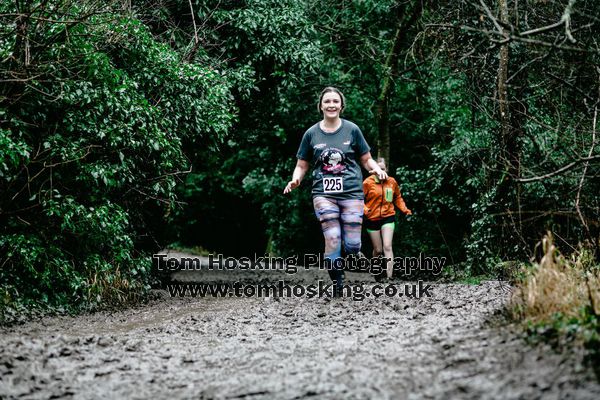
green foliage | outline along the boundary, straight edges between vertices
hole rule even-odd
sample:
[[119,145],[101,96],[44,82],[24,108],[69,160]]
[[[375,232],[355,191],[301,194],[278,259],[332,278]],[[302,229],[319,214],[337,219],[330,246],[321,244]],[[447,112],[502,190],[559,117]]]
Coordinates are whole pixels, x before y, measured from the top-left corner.
[[600,371],[598,365],[600,358],[600,318],[588,307],[582,309],[579,316],[568,318],[558,312],[548,321],[532,323],[527,324],[525,330],[528,340],[533,343],[537,343],[541,342],[548,343],[558,350],[562,350],[569,349],[570,346],[580,346],[583,342],[583,347],[587,349],[585,359],[586,363],[592,367],[598,375]]
[[[289,199],[282,195],[284,184],[293,166],[293,159],[301,134],[317,117],[313,104],[316,95],[308,83],[322,63],[322,53],[318,36],[313,23],[308,17],[309,10],[302,2],[288,1],[254,0],[245,2],[205,2],[196,9],[205,26],[215,27],[211,38],[220,44],[218,54],[208,52],[215,57],[227,57],[229,69],[253,79],[249,82],[242,79],[233,90],[236,95],[234,100],[239,108],[239,120],[227,142],[215,153],[199,149],[195,157],[194,170],[181,188],[181,196],[190,206],[176,212],[173,216],[173,225],[182,227],[176,234],[176,240],[191,247],[198,239],[206,247],[231,254],[259,253],[268,247],[273,251],[284,252],[307,248],[305,230],[287,215]],[[298,97],[303,91],[311,94]],[[211,203],[205,202],[206,197],[212,199]]]
[[[215,20],[219,23],[231,25],[232,32],[227,36],[227,48],[245,56],[245,61],[250,63],[256,68],[262,63],[272,63],[276,68],[272,72],[273,76],[285,77],[287,74],[297,72],[288,70],[284,67],[310,66],[315,59],[315,53],[319,54],[319,42],[314,40],[314,28],[310,20],[306,18],[306,5],[301,2],[290,0],[247,0],[242,7],[215,13]],[[316,71],[313,65],[311,72]]]
[[[296,149],[305,130],[321,118],[314,106],[323,86],[338,86],[348,100],[344,116],[361,127],[376,157],[378,133],[374,106],[379,95],[393,38],[409,8],[396,0],[304,1],[247,0],[135,1],[131,10],[124,10],[123,2],[62,1],[0,3],[0,244],[6,257],[0,260],[0,284],[5,305],[24,297],[48,304],[101,301],[140,292],[148,272],[142,253],[170,242],[236,255],[267,251],[283,255],[321,251],[322,236],[312,210],[308,180],[288,197],[281,193],[294,168]],[[388,107],[391,138],[391,167],[413,216],[401,219],[394,245],[398,254],[444,256],[459,269],[458,278],[495,275],[504,261],[528,259],[541,232],[550,227],[569,243],[598,238],[598,163],[579,163],[567,172],[533,183],[517,184],[515,178],[541,175],[558,169],[598,149],[591,133],[597,90],[588,84],[597,80],[598,56],[593,41],[598,29],[593,2],[578,2],[572,21],[580,52],[512,40],[509,63],[512,149],[518,160],[518,173],[507,167],[507,144],[502,140],[497,96],[498,48],[483,31],[496,29],[475,3],[459,2],[424,3],[424,15],[403,33]],[[534,28],[559,19],[565,5],[550,1],[531,9],[529,3],[518,3],[515,15],[528,21],[513,21],[514,30]],[[556,32],[543,31],[538,38],[554,44]]]
[[[0,44],[0,53],[14,55],[3,59],[3,79],[10,76],[22,77],[7,84],[0,99],[0,245],[3,255],[0,279],[5,307],[31,301],[53,306],[126,301],[144,292],[149,270],[149,260],[138,250],[151,249],[140,237],[152,237],[154,228],[175,205],[175,188],[180,176],[190,167],[185,146],[215,147],[222,143],[235,117],[227,74],[205,65],[187,62],[175,51],[155,39],[143,23],[112,8],[112,4],[59,2],[51,5],[44,3],[31,8],[28,21],[49,21],[26,24],[27,38],[33,45],[25,47],[14,31],[6,31]],[[1,16],[4,22],[20,23],[11,13]],[[13,5],[3,5],[2,12],[14,12]]]
[[[241,115],[234,134],[217,154],[197,154],[204,162],[194,167],[193,187],[183,189],[184,199],[192,206],[177,213],[174,225],[188,225],[176,239],[192,246],[194,226],[217,226],[215,233],[227,238],[231,226],[250,232],[266,232],[261,239],[244,248],[243,252],[260,252],[265,247],[282,254],[321,250],[322,238],[308,221],[314,221],[306,186],[287,198],[279,193],[293,170],[294,156],[302,133],[320,117],[313,108],[316,97],[323,85],[336,85],[344,91],[348,103],[344,116],[360,125],[376,156],[377,128],[374,123],[373,103],[379,94],[386,56],[403,10],[396,1],[299,2],[257,0],[245,2],[196,2],[194,6],[199,22],[215,29],[201,34],[209,41],[220,44],[219,50],[228,60],[228,67],[254,79],[234,90]],[[536,183],[502,191],[502,147],[498,139],[499,124],[495,114],[497,103],[490,95],[496,90],[497,52],[480,48],[481,40],[472,30],[444,36],[442,32],[416,24],[403,41],[399,70],[406,69],[395,79],[394,94],[389,104],[392,133],[392,166],[407,202],[415,213],[410,219],[402,219],[394,245],[401,254],[429,253],[449,257],[451,263],[460,264],[470,273],[490,275],[500,260],[526,259],[544,227],[565,222],[541,213],[530,226],[521,224],[527,215],[513,216],[515,203],[525,212],[533,213],[536,205],[554,209],[572,201],[566,188],[575,182],[561,178],[546,184]],[[565,144],[558,128],[549,134],[539,121],[552,126],[557,120],[548,109],[549,88],[542,85],[524,92],[526,107],[537,118],[524,122],[525,132],[517,141],[522,150],[522,165],[530,171],[561,166],[573,157],[566,149],[589,146],[589,141]],[[444,3],[444,9],[426,9],[423,18],[434,25],[450,16],[461,18],[471,10]],[[515,70],[520,62],[526,63],[527,52],[515,45]],[[210,242],[221,250],[238,251],[240,246],[227,248],[228,238]],[[459,58],[461,49],[481,56],[477,60]],[[587,197],[586,210],[594,209],[596,200]],[[201,201],[207,196],[215,200],[212,205]],[[567,113],[571,106],[563,103],[561,113]],[[207,48],[203,56],[218,56]],[[260,211],[260,219],[245,217]],[[244,205],[230,210],[233,203]]]
[[[419,92],[423,99],[417,104],[407,95],[402,107],[412,109],[402,115],[407,127],[405,137],[397,151],[391,153],[403,163],[396,171],[396,178],[400,184],[403,197],[415,214],[402,226],[403,239],[400,245],[401,252],[412,254],[424,253],[443,255],[450,258],[449,262],[456,263],[465,259],[465,242],[480,192],[485,186],[485,175],[481,167],[481,159],[487,155],[489,144],[488,128],[480,115],[473,115],[466,87],[467,78],[463,75],[455,73],[436,63],[427,66],[428,80],[422,85],[409,84],[396,89],[398,94]],[[428,152],[412,150],[421,143],[428,143]],[[410,124],[415,108],[418,112],[419,124]],[[475,118],[477,125],[472,124]]]

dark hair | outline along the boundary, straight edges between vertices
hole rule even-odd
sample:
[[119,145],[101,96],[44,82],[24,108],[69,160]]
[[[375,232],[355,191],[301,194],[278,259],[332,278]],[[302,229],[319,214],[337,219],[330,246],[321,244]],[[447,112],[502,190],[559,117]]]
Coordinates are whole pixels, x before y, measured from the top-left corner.
[[341,110],[339,111],[343,111],[345,107],[345,98],[341,91],[339,89],[330,86],[323,89],[319,97],[319,100],[317,106],[319,113],[322,113],[321,107],[321,103],[323,98],[326,93],[330,93],[331,92],[336,93],[340,96],[341,100]]

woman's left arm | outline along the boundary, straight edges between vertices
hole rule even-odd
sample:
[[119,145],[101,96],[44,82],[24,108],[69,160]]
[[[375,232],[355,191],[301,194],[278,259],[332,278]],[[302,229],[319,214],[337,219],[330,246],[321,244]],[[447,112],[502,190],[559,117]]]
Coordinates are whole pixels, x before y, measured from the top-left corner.
[[387,179],[387,173],[381,169],[377,163],[372,157],[370,152],[365,152],[360,158],[360,162],[364,169],[366,169],[371,174],[376,174],[381,181]]

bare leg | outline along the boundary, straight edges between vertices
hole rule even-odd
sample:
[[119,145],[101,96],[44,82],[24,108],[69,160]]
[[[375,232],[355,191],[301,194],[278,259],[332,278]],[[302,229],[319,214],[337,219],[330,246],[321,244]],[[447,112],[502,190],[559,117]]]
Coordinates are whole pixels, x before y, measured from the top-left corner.
[[372,243],[373,247],[373,257],[377,257],[383,254],[383,246],[381,234],[381,231],[372,231],[368,230],[368,233]]
[[[372,255],[374,259],[381,257],[383,253],[383,244],[380,230],[375,231],[367,230],[373,246],[373,251]],[[376,282],[380,282],[384,275],[384,269],[379,272],[375,273],[372,268],[370,272],[375,276],[373,276]]]
[[383,244],[383,251],[384,257],[388,260],[392,260],[387,262],[387,277],[392,279],[393,271],[393,260],[394,258],[392,244],[393,236],[394,232],[395,224],[391,223],[382,226],[381,233]]

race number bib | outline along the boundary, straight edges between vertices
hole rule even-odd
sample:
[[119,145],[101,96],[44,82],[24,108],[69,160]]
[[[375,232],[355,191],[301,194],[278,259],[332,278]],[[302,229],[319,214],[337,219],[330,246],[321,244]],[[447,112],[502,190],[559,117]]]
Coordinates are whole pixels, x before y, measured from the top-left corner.
[[343,192],[343,178],[341,177],[323,177],[323,189],[324,193],[338,193]]

